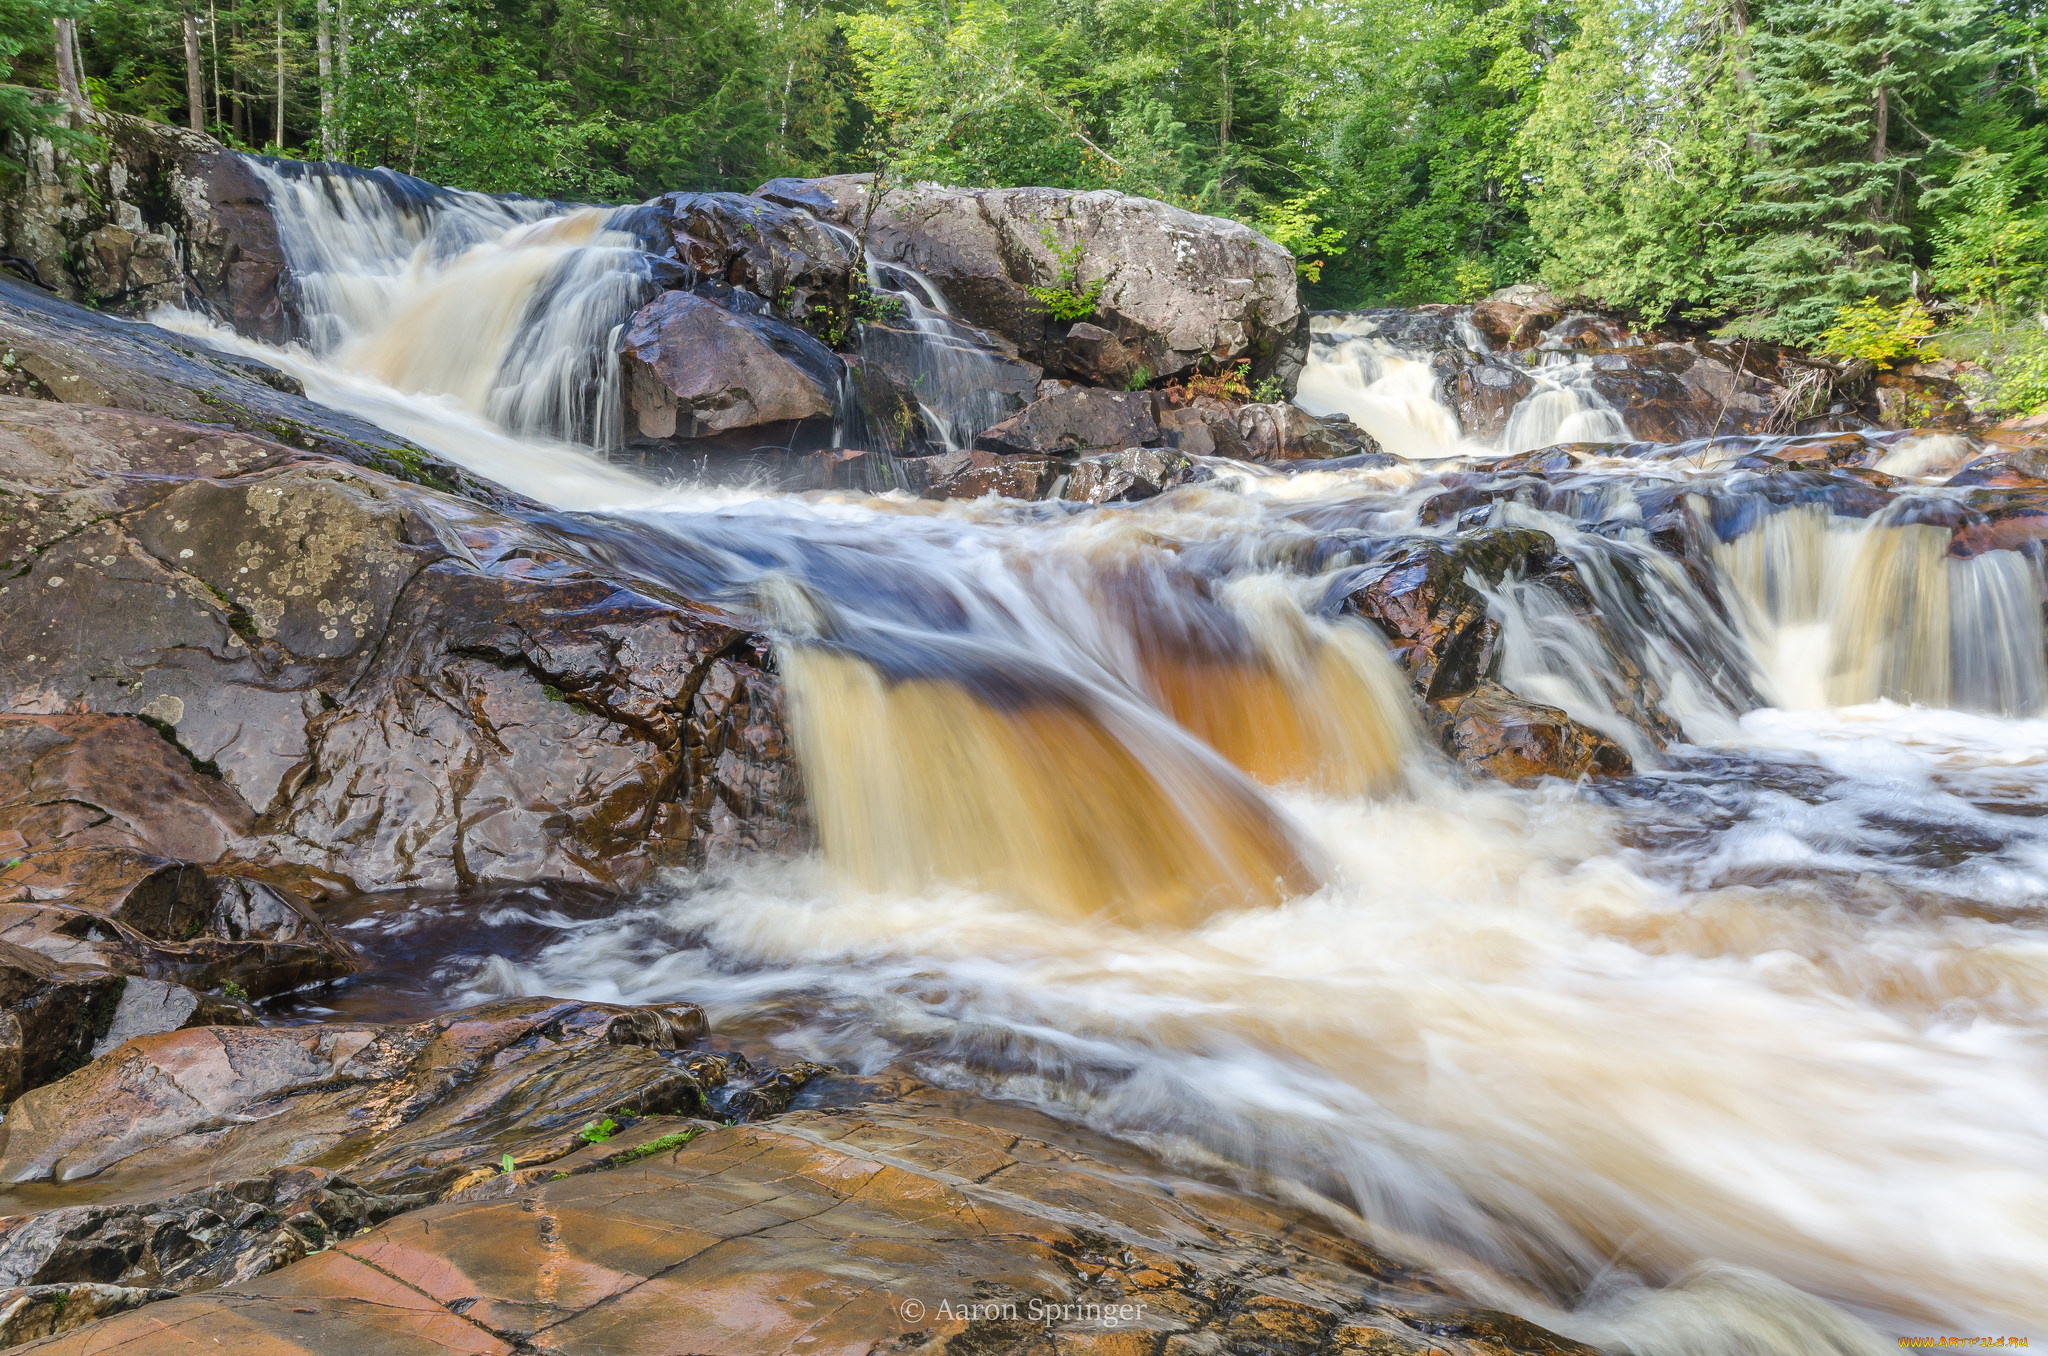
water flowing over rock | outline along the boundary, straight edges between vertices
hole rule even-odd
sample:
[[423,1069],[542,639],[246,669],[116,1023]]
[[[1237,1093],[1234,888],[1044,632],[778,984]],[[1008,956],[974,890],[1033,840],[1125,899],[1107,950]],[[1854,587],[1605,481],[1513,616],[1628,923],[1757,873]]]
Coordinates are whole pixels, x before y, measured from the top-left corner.
[[[1290,387],[1303,361],[1305,337],[1291,256],[1247,227],[1111,191],[1079,193],[1037,188],[990,190],[891,184],[875,203],[867,175],[812,180],[774,180],[755,191],[773,203],[801,207],[852,232],[880,262],[906,265],[936,283],[962,318],[1013,343],[1024,358],[1057,373],[1092,380],[1106,373],[1102,334],[1113,337],[1126,356],[1107,358],[1112,369],[1132,360],[1160,380],[1206,365],[1249,361],[1255,380],[1273,375]],[[1026,289],[1063,286],[1079,294],[1092,287],[1103,282],[1080,340]],[[1045,243],[1048,234],[1061,251],[1080,250],[1071,268]]]

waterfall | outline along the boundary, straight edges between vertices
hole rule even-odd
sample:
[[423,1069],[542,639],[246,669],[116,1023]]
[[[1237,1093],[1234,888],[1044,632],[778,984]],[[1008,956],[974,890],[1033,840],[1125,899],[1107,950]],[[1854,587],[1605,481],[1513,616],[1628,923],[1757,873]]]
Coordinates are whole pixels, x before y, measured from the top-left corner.
[[[311,305],[307,347],[285,352],[213,335],[300,375],[308,390],[560,510],[541,525],[621,578],[718,607],[772,637],[821,849],[660,877],[634,905],[592,917],[521,917],[548,940],[465,974],[461,989],[706,1002],[787,1054],[1018,1100],[1220,1171],[1269,1174],[1398,1256],[1435,1266],[1467,1292],[1605,1348],[1654,1356],[1789,1356],[1878,1350],[1896,1333],[2009,1331],[2046,1320],[2048,957],[2038,924],[2048,888],[2048,727],[2037,557],[1957,545],[1969,505],[1935,482],[1967,448],[1901,443],[1889,478],[1737,467],[1762,441],[1645,450],[1495,483],[1485,461],[1527,442],[1625,438],[1631,412],[1602,405],[1585,360],[1544,354],[1498,448],[1475,444],[1440,398],[1431,353],[1485,342],[1455,314],[1317,317],[1301,404],[1350,415],[1408,463],[1320,470],[1241,468],[1139,504],[1087,507],[650,484],[557,437],[597,425],[611,328],[647,277],[599,212],[392,188],[389,179],[281,171],[289,251]],[[1337,613],[1343,593],[1394,537],[1454,542],[1478,522],[1545,532],[1562,559],[1480,588],[1497,640],[1486,677],[1608,734],[1637,756],[1637,776],[1518,789],[1453,770],[1379,633]],[[917,395],[933,437],[963,447],[995,409],[975,404],[992,360],[913,269],[873,266],[931,365]]]
[[387,170],[252,161],[265,184],[301,302],[306,342],[322,359],[407,394],[449,398],[513,434],[558,437],[607,448],[619,440],[617,328],[655,292],[653,260],[639,251],[628,233],[607,228],[612,211],[438,189]]

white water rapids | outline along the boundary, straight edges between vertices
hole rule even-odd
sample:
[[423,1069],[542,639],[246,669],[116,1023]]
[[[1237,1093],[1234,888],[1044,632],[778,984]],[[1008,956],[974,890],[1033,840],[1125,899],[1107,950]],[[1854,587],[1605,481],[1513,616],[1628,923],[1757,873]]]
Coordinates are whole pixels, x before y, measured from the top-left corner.
[[[1577,513],[1497,505],[1494,521],[1549,530],[1577,567],[1608,634],[1524,586],[1498,590],[1506,683],[1610,731],[1638,756],[1642,775],[1616,783],[1515,789],[1463,781],[1431,755],[1378,634],[1323,607],[1365,538],[1409,532],[1444,468],[1423,463],[1278,476],[1250,467],[1142,504],[1093,509],[658,485],[537,430],[602,438],[609,334],[642,276],[599,217],[453,197],[399,211],[388,196],[301,192],[287,240],[319,325],[313,349],[268,350],[177,316],[160,318],[293,372],[315,399],[372,420],[522,494],[675,544],[679,583],[714,590],[778,630],[827,853],[721,864],[596,920],[519,905],[549,943],[444,972],[448,1001],[509,992],[704,1003],[714,1022],[851,1071],[895,1067],[1105,1126],[1207,1171],[1227,1164],[1320,1195],[1347,1225],[1487,1300],[1605,1349],[1669,1356],[1879,1351],[1897,1334],[2048,1334],[2048,746],[2039,571],[2015,551],[1946,558],[1946,530],[1807,507],[1764,513],[1710,556],[1723,611],[1629,519],[1623,480],[1659,477],[1718,505],[1748,505],[1740,478],[1682,461],[1595,464]],[[1380,352],[1373,370],[1311,367],[1303,403],[1350,409],[1390,449],[1421,455],[1471,451],[1411,359]],[[1588,407],[1559,370],[1512,438],[1610,438],[1626,413]],[[1613,705],[1618,643],[1690,742],[1662,751]]]

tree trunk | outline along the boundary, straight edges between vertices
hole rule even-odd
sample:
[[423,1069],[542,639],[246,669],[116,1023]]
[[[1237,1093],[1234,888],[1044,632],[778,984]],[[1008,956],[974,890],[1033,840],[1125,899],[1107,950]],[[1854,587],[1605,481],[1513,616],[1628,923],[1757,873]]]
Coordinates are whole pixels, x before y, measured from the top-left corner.
[[284,8],[280,3],[275,11],[276,47],[276,104],[273,125],[273,142],[281,152],[286,143],[285,107],[286,101]]
[[76,59],[75,19],[59,18],[53,21],[56,32],[56,43],[55,47],[59,88],[64,98],[76,109],[83,110],[89,107],[82,86],[80,69]]
[[204,73],[201,60],[196,16],[188,9],[182,15],[188,99],[188,116],[191,129],[203,133],[206,128],[204,109]]
[[213,119],[216,127],[224,121],[222,106],[222,90],[220,77],[217,26],[217,12],[214,0],[209,0],[208,40],[211,65],[213,96]]
[[335,138],[336,157],[347,156],[346,130],[348,105],[347,101],[350,72],[350,18],[347,0],[336,0],[336,15],[338,23],[337,46],[339,85],[337,101],[337,122]]
[[316,42],[320,108],[319,136],[322,158],[332,160],[336,155],[333,133],[334,109],[332,78],[330,15],[328,0],[317,0],[316,9],[317,19]]

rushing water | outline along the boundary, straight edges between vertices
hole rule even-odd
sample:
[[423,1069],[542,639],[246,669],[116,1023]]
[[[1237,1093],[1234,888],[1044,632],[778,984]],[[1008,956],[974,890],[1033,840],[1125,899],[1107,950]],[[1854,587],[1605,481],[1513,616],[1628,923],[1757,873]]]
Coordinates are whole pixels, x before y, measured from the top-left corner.
[[[1332,607],[1375,542],[1408,530],[1446,477],[1506,450],[1466,442],[1417,355],[1341,318],[1323,320],[1302,403],[1348,411],[1393,451],[1445,461],[1281,475],[1239,466],[1145,504],[1104,508],[776,493],[644,482],[563,437],[603,441],[609,336],[654,273],[591,214],[460,197],[355,197],[314,180],[296,183],[287,241],[317,320],[310,349],[260,350],[310,391],[576,517],[563,521],[613,562],[751,613],[777,637],[822,849],[679,875],[633,906],[604,912],[501,900],[434,972],[437,1002],[510,992],[703,1001],[718,1027],[853,1070],[900,1069],[1106,1125],[1201,1170],[1261,1172],[1484,1298],[1611,1350],[1680,1355],[1878,1351],[1891,1333],[2048,1334],[2048,730],[2038,567],[2013,550],[1952,557],[1938,487],[1857,517],[1824,498],[1794,504],[1716,449],[1587,461],[1562,497],[1483,508],[1489,523],[1545,529],[1577,569],[1591,611],[1523,580],[1495,590],[1506,684],[1608,730],[1639,758],[1634,778],[1522,790],[1465,782],[1431,754],[1382,641]],[[1568,362],[1549,368],[1506,440],[1626,437],[1625,414],[1591,405]],[[1937,481],[1960,454],[1930,438],[1891,448],[1887,468]],[[1653,543],[1648,511],[1678,509],[1702,538],[1691,569]],[[386,911],[358,921],[373,949],[380,934],[435,926]]]

